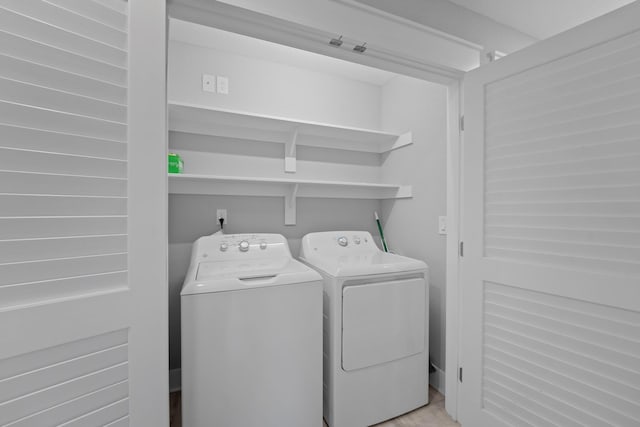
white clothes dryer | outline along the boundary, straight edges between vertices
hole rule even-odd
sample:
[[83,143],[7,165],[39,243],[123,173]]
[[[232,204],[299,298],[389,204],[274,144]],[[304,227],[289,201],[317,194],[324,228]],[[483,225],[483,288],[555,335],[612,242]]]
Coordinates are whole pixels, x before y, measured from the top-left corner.
[[324,280],[324,340],[323,380],[324,386],[323,413],[329,427],[360,427],[372,425],[410,411],[428,403],[428,266],[421,261],[381,251],[375,244],[370,233],[361,231],[307,233],[302,240],[300,259],[320,273]]
[[193,246],[191,262],[181,293],[182,373],[182,414],[184,427],[209,427],[213,426],[244,427],[322,426],[322,279],[318,273],[292,258],[286,239],[278,234],[258,234],[228,235],[216,234],[198,239]]

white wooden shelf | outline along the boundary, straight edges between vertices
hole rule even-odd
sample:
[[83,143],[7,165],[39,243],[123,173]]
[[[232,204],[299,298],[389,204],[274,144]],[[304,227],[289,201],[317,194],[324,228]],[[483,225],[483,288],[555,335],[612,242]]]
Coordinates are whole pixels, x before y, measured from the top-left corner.
[[376,183],[279,178],[185,174],[169,174],[169,194],[194,194],[285,197],[285,225],[295,225],[296,213],[296,197],[371,199],[395,199],[412,197],[412,189],[410,185],[381,184]]
[[295,150],[297,145],[320,147],[332,149],[377,153],[384,153],[413,143],[411,132],[397,134],[352,127],[336,126],[315,122],[293,120],[271,116],[250,114],[226,110],[215,109],[189,104],[169,102],[169,129],[175,131],[249,140],[282,143],[286,145],[285,156],[285,171],[295,173]]

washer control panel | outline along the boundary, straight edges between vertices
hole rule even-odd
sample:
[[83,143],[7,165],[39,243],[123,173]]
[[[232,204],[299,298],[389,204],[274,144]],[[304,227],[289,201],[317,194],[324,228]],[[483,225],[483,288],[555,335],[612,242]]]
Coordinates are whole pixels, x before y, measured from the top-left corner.
[[280,256],[291,256],[286,239],[282,235],[276,234],[271,234],[258,233],[254,234],[217,234],[201,237],[194,246],[192,257],[197,259],[211,261],[256,258]]

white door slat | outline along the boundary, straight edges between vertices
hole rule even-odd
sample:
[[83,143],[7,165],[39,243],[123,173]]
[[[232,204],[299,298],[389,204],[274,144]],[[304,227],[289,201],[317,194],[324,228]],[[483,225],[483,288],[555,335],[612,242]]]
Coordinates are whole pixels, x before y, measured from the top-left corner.
[[34,238],[65,237],[119,234],[125,234],[127,231],[127,222],[126,217],[97,217],[49,218],[0,218],[0,239],[16,239],[21,238],[25,239]]
[[[555,398],[547,396],[539,392],[539,390],[526,383],[507,375],[500,371],[492,368],[487,368],[485,372],[486,374],[487,388],[492,391],[497,386],[510,390],[515,394],[519,394],[526,397],[534,402],[538,402],[549,410],[567,418],[555,426],[567,426],[576,424],[582,427],[594,421],[592,417],[577,409]],[[520,407],[522,402],[517,400],[511,406]]]
[[28,262],[15,264],[0,264],[0,271],[3,275],[0,278],[0,286],[22,283],[29,283],[38,281],[60,279],[104,273],[115,272],[120,272],[127,269],[127,258],[126,254],[113,254],[107,255],[81,257],[75,258]]
[[483,398],[483,408],[505,426],[535,427],[533,424],[529,423],[523,419],[515,416],[511,413],[511,409],[515,406],[510,402],[495,395],[485,396]]
[[46,388],[72,380],[77,377],[87,375],[105,368],[126,362],[128,349],[126,343],[119,346],[84,355],[80,357],[51,365],[43,368],[6,379],[0,382],[0,401],[8,401],[31,393],[35,390]]
[[598,389],[586,386],[582,382],[573,380],[565,375],[560,375],[536,364],[526,359],[519,359],[510,354],[487,347],[486,366],[499,367],[521,379],[523,382],[545,388],[546,392],[578,408],[587,413],[597,414],[599,419],[607,420],[615,425],[631,426],[640,421],[640,416],[637,405],[607,394]]
[[128,335],[127,330],[118,330],[82,339],[43,350],[33,352],[0,361],[0,379],[5,379],[12,376],[21,374],[44,367],[48,365],[72,359],[85,355],[121,345],[127,343]]
[[487,181],[492,181],[510,179],[518,179],[536,177],[560,177],[575,174],[583,174],[620,171],[640,171],[640,154],[633,154],[613,153],[609,156],[598,159],[583,159],[577,160],[567,159],[545,164],[536,164],[524,166],[514,167],[495,168],[487,169],[486,176]]
[[122,10],[116,6],[112,7],[107,7],[102,3],[89,0],[45,0],[46,2],[71,11],[85,17],[117,29],[123,31],[127,31],[128,27],[128,19],[126,10]]
[[[622,331],[613,332],[605,330],[605,324],[599,324],[593,328],[592,324],[593,320],[588,317],[582,317],[588,321],[582,325],[571,321],[578,318],[578,316],[564,318],[550,309],[531,310],[531,307],[513,300],[505,299],[499,300],[494,296],[486,297],[485,304],[488,312],[494,313],[504,318],[516,319],[520,322],[529,323],[546,330],[552,330],[559,334],[573,337],[587,343],[614,348],[623,348],[627,356],[640,355],[640,336],[638,336],[638,327],[627,326],[627,334]],[[635,357],[636,363],[640,363],[640,357]],[[636,334],[632,337],[626,336]]]
[[129,384],[126,380],[85,395],[61,404],[14,422],[7,425],[7,427],[48,427],[52,425],[58,425],[69,420],[76,414],[85,414],[91,412],[127,397]]
[[554,190],[550,189],[511,191],[494,191],[488,192],[486,197],[487,203],[500,202],[522,202],[526,203],[539,202],[593,202],[616,201],[640,201],[640,183],[637,184],[631,183],[627,186],[616,187],[560,189]]
[[550,240],[532,239],[528,239],[505,237],[498,237],[487,235],[485,239],[485,244],[487,248],[498,248],[504,250],[513,250],[523,252],[532,252],[559,255],[560,256],[571,256],[589,259],[600,259],[606,261],[619,261],[633,263],[640,265],[640,246],[632,247],[627,246],[607,245],[597,242],[580,243],[564,242],[558,239]]
[[484,427],[597,425],[640,426],[640,313],[638,309],[640,263],[640,3],[635,3],[466,74],[465,79],[465,128],[463,193],[465,212],[462,225],[465,253],[461,264],[462,298],[460,367],[464,367],[464,382],[460,384],[462,423]]
[[626,109],[613,111],[607,111],[595,117],[582,118],[574,120],[569,120],[563,123],[546,126],[542,126],[536,129],[530,129],[513,132],[508,134],[494,135],[487,141],[487,147],[501,147],[507,145],[519,144],[536,140],[543,140],[552,136],[569,136],[576,134],[595,131],[617,127],[638,124],[640,117],[640,107],[634,107]]
[[558,215],[554,216],[518,215],[498,215],[492,214],[486,216],[485,223],[487,227],[498,226],[507,226],[524,228],[573,229],[596,230],[615,232],[637,232],[640,228],[640,216],[618,217],[600,217],[585,215]]
[[127,156],[127,147],[126,143],[118,141],[100,139],[51,131],[41,130],[15,126],[0,124],[0,133],[4,136],[0,141],[0,147],[12,148],[82,156],[90,156],[118,160],[126,160]]
[[122,50],[126,50],[128,46],[127,39],[127,33],[105,25],[95,20],[90,20],[68,10],[63,9],[43,1],[39,2],[34,2],[19,0],[0,0],[0,6],[21,14],[55,26],[59,28],[64,28],[70,31],[81,35],[85,37]]
[[93,295],[122,289],[128,287],[127,275],[126,271],[96,274],[70,278],[40,281],[10,285],[0,286],[0,309],[46,302],[55,299],[76,298],[82,296]]
[[100,255],[126,252],[127,248],[127,241],[126,236],[118,235],[110,236],[85,236],[57,238],[19,240],[0,240],[0,260],[4,263],[29,262],[39,260],[47,260],[57,258],[68,258],[82,256]]
[[37,151],[8,148],[0,148],[0,170],[41,173],[72,175],[111,178],[126,178],[127,174],[127,163],[121,160],[117,160]]
[[83,427],[89,425],[97,425],[101,426],[106,425],[120,419],[128,414],[129,410],[129,404],[128,399],[122,399],[118,401],[70,421],[60,424],[60,427]]
[[65,133],[72,133],[76,135],[85,136],[92,138],[104,139],[108,139],[122,142],[126,141],[126,124],[112,122],[79,115],[65,113],[4,102],[0,100],[0,119],[5,124],[36,129]]
[[[558,427],[551,421],[552,417],[549,413],[536,407],[535,403],[531,403],[525,407],[516,404],[518,403],[517,394],[511,393],[507,390],[501,390],[492,383],[488,382],[485,388],[485,398],[492,401],[500,402],[504,409],[512,414],[516,419],[527,420],[537,427]],[[521,421],[513,425],[523,425]]]
[[488,137],[499,136],[529,130],[537,129],[543,126],[549,126],[557,124],[562,124],[582,118],[599,117],[603,111],[619,111],[634,107],[640,97],[640,92],[628,89],[619,94],[607,93],[604,97],[600,98],[589,96],[587,101],[579,103],[570,103],[562,99],[558,104],[548,101],[543,109],[539,108],[535,111],[525,116],[509,120],[503,117],[498,121],[487,120],[486,132]]
[[640,238],[640,230],[636,231],[625,231],[567,228],[528,227],[520,225],[516,226],[512,225],[491,225],[487,224],[485,231],[488,237],[520,238],[523,239],[536,239],[552,241],[559,241],[581,243],[586,244],[595,242],[606,245],[635,246]]
[[127,199],[117,197],[51,196],[13,195],[4,195],[0,194],[0,217],[75,216],[85,216],[122,215],[126,215]]
[[513,94],[519,96],[525,93],[550,86],[555,86],[567,79],[572,79],[579,75],[588,75],[619,66],[637,58],[640,51],[640,36],[635,32],[603,44],[591,47],[580,52],[575,52],[562,58],[558,58],[536,67],[531,67],[519,73],[510,75],[506,78],[496,80],[487,85],[487,97],[497,98],[499,94]]
[[590,355],[557,346],[534,338],[530,336],[492,325],[487,324],[486,340],[497,339],[505,343],[527,350],[541,353],[560,361],[572,360],[571,365],[575,367],[607,379],[611,382],[617,383],[617,387],[624,388],[628,391],[629,395],[636,395],[640,390],[638,386],[640,379],[640,372],[635,372],[623,366],[619,366],[606,359],[602,359],[591,354]]
[[0,29],[0,53],[12,57],[54,68],[89,78],[100,80],[121,86],[126,86],[127,82],[127,69],[110,65],[64,50],[55,48],[41,43],[16,36]]
[[56,386],[37,391],[20,399],[11,400],[0,404],[0,423],[8,423],[76,398],[103,388],[109,385],[121,382],[127,379],[128,373],[128,367],[126,362],[76,379]]
[[625,171],[595,172],[589,173],[577,173],[558,176],[544,176],[525,178],[516,178],[491,181],[486,181],[486,192],[491,193],[498,191],[510,191],[515,192],[519,190],[527,191],[531,190],[560,189],[616,188],[622,185],[635,185],[640,182],[640,171]]
[[[527,407],[530,414],[539,418],[543,423],[538,425],[562,426],[567,427],[571,426],[578,427],[584,426],[571,417],[571,415],[555,408],[551,405],[540,403],[541,399],[532,399],[530,395],[530,390],[524,388],[522,384],[515,382],[500,380],[505,377],[497,377],[488,375],[486,388],[487,394],[487,398],[492,399],[498,398],[512,402],[517,407]],[[494,373],[489,370],[488,374]]]
[[535,151],[530,151],[524,150],[518,153],[514,153],[506,156],[487,158],[486,163],[487,168],[494,169],[494,168],[517,167],[541,164],[548,164],[563,161],[579,161],[614,156],[619,153],[623,153],[627,155],[633,155],[640,154],[640,137],[617,141],[604,141],[600,143],[579,147],[570,146],[556,147],[547,150],[540,147]]
[[556,203],[552,202],[548,203],[520,203],[516,202],[508,203],[487,203],[487,214],[526,214],[549,215],[579,215],[586,212],[594,216],[640,216],[640,202],[618,202],[576,202]]
[[591,129],[569,135],[551,135],[531,141],[525,141],[508,145],[487,147],[486,153],[488,160],[505,156],[522,155],[544,151],[585,147],[589,147],[595,145],[613,143],[621,141],[636,140],[635,136],[640,132],[640,123],[631,124],[624,125],[600,129]]
[[0,54],[0,77],[48,88],[116,104],[122,105],[126,104],[126,88],[115,84],[74,74],[65,71]]
[[4,31],[20,37],[61,49],[114,66],[123,68],[127,66],[127,52],[122,50],[69,31],[29,17],[16,13],[4,8],[0,4],[0,26]]
[[[124,417],[109,423],[104,426],[106,427],[129,427],[130,423],[129,416],[124,416]],[[98,1],[104,1],[102,0],[95,0]]]
[[18,81],[0,78],[0,99],[9,102],[54,110],[67,113],[76,114],[119,123],[126,123],[127,113],[126,105],[117,104],[55,90],[24,83]]
[[100,4],[105,7],[112,9],[122,14],[128,14],[128,2],[124,0],[91,0],[96,3]]
[[566,135],[609,128],[619,126],[624,126],[632,124],[637,124],[640,120],[640,107],[634,106],[621,106],[613,111],[609,110],[605,111],[598,115],[584,118],[568,119],[562,122],[549,125],[543,125],[533,129],[524,129],[502,133],[488,133],[487,138],[487,147],[509,145],[539,139],[543,139],[549,136]]
[[619,65],[614,68],[587,75],[582,75],[572,81],[544,89],[539,89],[534,93],[530,93],[525,96],[520,96],[509,101],[501,102],[494,101],[495,105],[487,113],[487,121],[492,123],[499,120],[509,121],[544,109],[549,105],[577,104],[587,101],[592,97],[598,99],[617,94],[622,94],[631,87],[636,87],[635,83],[638,79],[637,74],[640,67],[640,61],[634,59],[629,62]]
[[589,258],[573,256],[567,256],[529,251],[522,251],[506,248],[501,248],[487,247],[484,252],[486,258],[507,261],[514,261],[522,264],[552,267],[577,271],[582,271],[607,274],[612,271],[611,276],[626,278],[635,278],[640,277],[640,265],[624,261],[609,261],[596,258]]
[[[128,1],[117,0],[0,0],[0,189],[0,324],[4,328],[0,350],[0,425],[18,427],[65,425],[117,425],[129,420],[130,381],[136,383],[134,390],[147,390],[136,377],[140,367],[139,363],[130,378],[130,361],[140,351],[129,348],[129,332],[140,327],[130,309],[135,299],[130,292],[129,249],[129,149],[129,75],[142,76],[138,65],[129,69]],[[138,2],[135,28],[151,29],[157,23],[149,15],[153,9]],[[131,48],[141,45],[137,37],[146,38],[148,33],[131,38]],[[133,423],[141,424],[152,415],[151,410]],[[158,16],[163,26],[167,16]]]
[[0,170],[0,193],[54,195],[87,196],[114,197],[126,197],[127,193],[127,183],[126,179],[116,179],[61,175],[41,173],[7,172]]

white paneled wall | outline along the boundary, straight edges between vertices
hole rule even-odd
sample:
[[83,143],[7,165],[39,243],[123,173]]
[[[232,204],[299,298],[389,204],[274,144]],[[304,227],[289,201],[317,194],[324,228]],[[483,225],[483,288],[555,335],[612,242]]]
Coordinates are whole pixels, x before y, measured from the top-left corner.
[[[0,0],[0,183],[0,308],[6,315],[1,322],[21,320],[21,324],[13,324],[11,333],[2,335],[0,363],[0,425],[29,427],[46,426],[128,425],[129,401],[128,331],[92,332],[116,329],[97,312],[77,332],[78,340],[45,337],[43,331],[50,330],[61,336],[74,336],[70,330],[62,331],[66,318],[81,317],[91,304],[104,308],[107,304],[80,301],[127,288],[127,123],[128,3],[120,0]],[[39,349],[21,354],[15,347]],[[66,300],[69,305],[56,304]]]
[[0,237],[0,302],[4,307],[39,299],[46,299],[96,291],[126,284],[127,226],[127,174],[126,151],[127,107],[126,70],[127,62],[126,3],[115,0],[106,2],[58,0],[52,1],[33,1],[1,0],[0,6],[0,125],[3,137],[0,142]]
[[624,276],[640,277],[640,115],[640,37],[634,35],[492,84],[486,86],[486,188],[485,256],[598,272],[615,272]]

